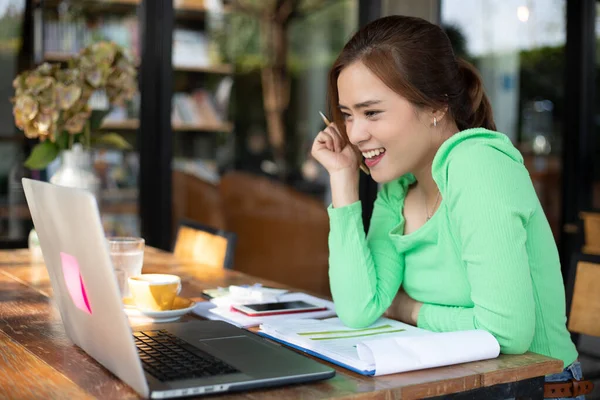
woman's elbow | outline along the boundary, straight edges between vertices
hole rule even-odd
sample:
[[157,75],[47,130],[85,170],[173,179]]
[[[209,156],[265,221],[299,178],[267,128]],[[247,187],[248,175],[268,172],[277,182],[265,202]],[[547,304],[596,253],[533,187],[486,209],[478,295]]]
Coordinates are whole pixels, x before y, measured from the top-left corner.
[[500,348],[501,353],[506,354],[522,354],[528,351],[531,345],[532,340],[526,341],[528,340],[516,339],[518,338],[512,339],[507,340],[499,340]]
[[378,317],[365,312],[361,312],[356,309],[336,309],[337,314],[339,318],[346,326],[350,328],[357,329],[368,327],[376,321]]
[[535,326],[535,324],[520,324],[520,326],[514,325],[509,331],[502,335],[495,335],[499,343],[501,352],[505,354],[523,354],[529,350],[533,341]]

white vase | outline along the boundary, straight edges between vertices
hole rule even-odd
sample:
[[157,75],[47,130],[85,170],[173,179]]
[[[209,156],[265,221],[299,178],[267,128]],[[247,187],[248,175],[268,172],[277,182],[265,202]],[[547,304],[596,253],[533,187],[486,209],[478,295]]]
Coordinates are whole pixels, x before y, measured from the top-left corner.
[[50,182],[57,185],[82,189],[88,190],[95,196],[98,203],[100,199],[100,181],[93,168],[92,152],[84,150],[80,143],[76,143],[71,150],[65,150],[61,152],[61,164],[55,174],[50,178]]
[[[50,182],[57,185],[88,190],[94,195],[99,205],[100,202],[100,181],[93,168],[92,152],[84,150],[80,144],[74,144],[72,150],[65,150],[61,152],[61,162],[60,166],[50,179]],[[37,235],[33,228],[29,235],[28,244],[32,261],[41,261],[41,252]]]

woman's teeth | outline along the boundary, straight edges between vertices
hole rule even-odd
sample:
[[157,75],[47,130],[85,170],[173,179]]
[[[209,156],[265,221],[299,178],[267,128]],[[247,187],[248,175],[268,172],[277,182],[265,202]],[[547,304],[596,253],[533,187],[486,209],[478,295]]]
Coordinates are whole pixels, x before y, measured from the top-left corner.
[[385,149],[383,148],[379,148],[381,149],[377,149],[362,153],[363,157],[368,158],[372,158],[377,156],[385,152]]

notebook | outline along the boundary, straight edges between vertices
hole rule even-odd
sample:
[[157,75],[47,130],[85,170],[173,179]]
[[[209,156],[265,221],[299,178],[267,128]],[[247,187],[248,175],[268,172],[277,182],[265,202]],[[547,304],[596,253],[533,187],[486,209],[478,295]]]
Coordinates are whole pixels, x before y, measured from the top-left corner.
[[263,323],[260,327],[259,334],[363,375],[382,375],[495,358],[501,353],[499,343],[489,332],[482,330],[437,333],[417,328],[392,319],[381,318],[369,327],[361,329],[353,329],[346,327],[337,317],[323,320],[311,319],[290,319]]

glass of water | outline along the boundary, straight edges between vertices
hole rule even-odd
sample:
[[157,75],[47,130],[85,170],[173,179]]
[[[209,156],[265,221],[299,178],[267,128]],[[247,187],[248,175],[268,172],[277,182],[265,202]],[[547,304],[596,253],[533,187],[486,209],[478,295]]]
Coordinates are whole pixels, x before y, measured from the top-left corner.
[[110,255],[121,293],[122,297],[129,297],[130,295],[128,284],[128,277],[140,275],[142,271],[145,242],[143,238],[133,237],[109,237],[108,240]]

